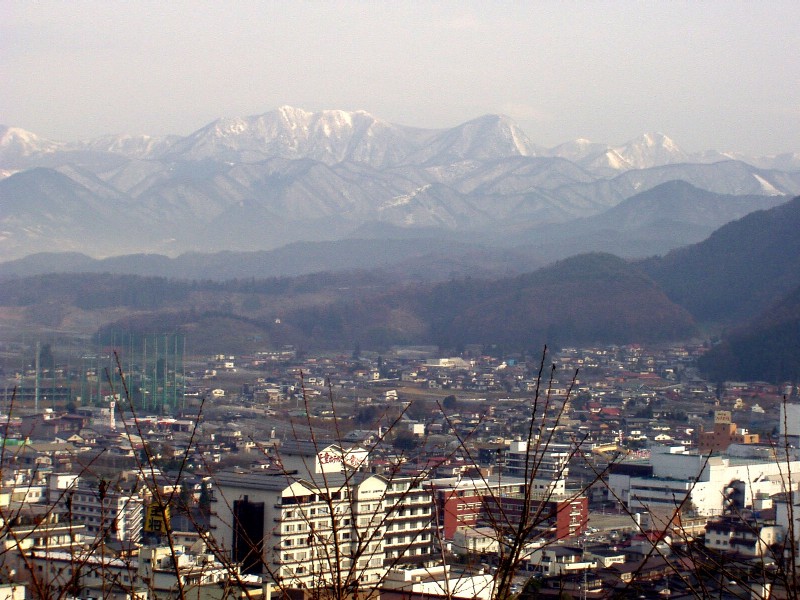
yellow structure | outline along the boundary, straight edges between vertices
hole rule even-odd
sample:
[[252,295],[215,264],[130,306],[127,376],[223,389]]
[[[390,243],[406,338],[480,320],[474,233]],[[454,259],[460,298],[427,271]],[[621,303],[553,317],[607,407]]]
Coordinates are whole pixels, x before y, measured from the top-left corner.
[[169,506],[155,502],[148,506],[145,516],[144,531],[148,533],[164,535],[168,534],[170,523],[170,513]]

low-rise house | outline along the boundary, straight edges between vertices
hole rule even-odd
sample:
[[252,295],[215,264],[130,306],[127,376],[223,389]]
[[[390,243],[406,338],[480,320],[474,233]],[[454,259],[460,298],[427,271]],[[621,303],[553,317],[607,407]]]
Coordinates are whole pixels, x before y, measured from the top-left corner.
[[607,568],[617,564],[623,564],[626,560],[625,553],[605,545],[601,546],[587,546],[584,551],[584,556],[587,560],[591,560],[597,563],[600,568]]
[[769,552],[769,548],[782,538],[782,528],[777,525],[768,525],[753,519],[748,519],[738,515],[734,515],[711,520],[706,524],[705,545],[716,551],[728,554],[735,554],[748,557],[762,557]]
[[497,553],[500,548],[499,536],[495,528],[484,526],[478,527],[461,527],[457,528],[453,536],[451,546],[453,553],[461,555],[467,555],[471,554],[476,555]]
[[533,551],[527,558],[528,569],[540,573],[546,577],[553,577],[590,570],[597,568],[598,562],[586,556],[581,548],[557,545],[551,546],[543,546]]
[[387,591],[400,592],[403,598],[407,598],[413,595],[421,597],[466,598],[484,600],[491,600],[494,596],[495,583],[492,575],[481,570],[473,573],[461,571],[457,571],[448,564],[436,567],[412,569],[408,568],[393,568],[387,572],[381,584],[382,589]]

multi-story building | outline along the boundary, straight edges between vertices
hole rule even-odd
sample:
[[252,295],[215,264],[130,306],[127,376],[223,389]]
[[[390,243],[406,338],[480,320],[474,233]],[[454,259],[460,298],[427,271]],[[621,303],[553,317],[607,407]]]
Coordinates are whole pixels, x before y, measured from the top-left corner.
[[[181,546],[146,546],[141,549],[137,562],[136,582],[138,590],[147,591],[147,600],[171,600],[175,598],[206,598],[210,600],[245,596],[244,590],[237,592],[234,588],[243,587],[239,583],[241,579],[234,565],[223,564],[216,559],[213,553],[204,552],[198,553],[188,552],[186,548]],[[224,591],[228,587],[234,587],[232,591]]]
[[666,525],[681,512],[689,512],[708,517],[752,507],[755,499],[760,496],[769,496],[792,489],[800,475],[800,461],[790,460],[719,456],[707,457],[699,454],[687,452],[683,447],[674,447],[651,453],[651,474],[635,474],[623,470],[611,473],[608,480],[609,488],[617,498],[633,512],[649,512],[657,524]]
[[445,540],[452,540],[458,527],[468,527],[473,528],[478,526],[484,506],[483,500],[486,495],[510,495],[522,493],[526,483],[521,478],[492,476],[472,478],[457,477],[439,478],[429,480],[425,485],[432,493],[436,507],[438,525]]
[[433,560],[434,528],[433,497],[430,490],[424,487],[422,477],[404,476],[393,476],[388,478],[386,494],[384,502],[386,512],[384,540],[385,560],[387,566],[400,566],[412,564],[423,566]]
[[698,449],[701,454],[718,453],[723,453],[733,444],[759,444],[760,438],[758,434],[749,433],[747,429],[737,427],[736,423],[731,422],[731,415],[730,411],[715,411],[713,430],[709,431],[704,431],[699,434],[698,443]]
[[515,477],[492,476],[476,478],[446,478],[433,480],[428,484],[435,493],[440,525],[444,539],[453,540],[458,528],[474,528],[486,525],[499,531],[516,527],[525,518],[532,538],[560,539],[581,533],[585,528],[588,517],[588,500],[584,493],[550,490],[545,480],[538,484]]
[[43,505],[21,505],[13,506],[0,517],[0,546],[6,557],[13,557],[20,552],[61,549],[70,549],[74,546],[80,545],[83,539],[84,527],[68,521],[64,514],[54,510],[49,506]]
[[216,477],[218,496],[212,521],[214,536],[234,560],[242,563],[244,572],[256,573],[269,572],[291,585],[316,585],[337,570],[366,582],[378,580],[384,567],[431,564],[435,530],[432,494],[419,475],[372,475],[365,472],[369,452],[357,446],[295,442],[277,448],[274,455],[279,468],[250,474],[223,472]]
[[122,558],[95,548],[84,548],[71,551],[44,551],[32,552],[26,557],[25,568],[19,571],[18,580],[26,585],[34,600],[42,600],[60,595],[73,598],[103,598],[107,600],[165,600],[177,598],[190,598],[201,600],[259,599],[263,597],[263,589],[259,581],[240,576],[233,565],[224,564],[216,560],[214,554],[205,551],[193,552],[182,546],[147,546],[141,549],[139,556]]
[[529,531],[528,537],[534,539],[559,540],[582,533],[585,529],[588,519],[588,498],[582,493],[573,494],[555,493],[529,492],[529,498],[524,494],[490,496],[484,497],[482,521],[504,532],[514,533],[521,522]]
[[387,481],[384,477],[361,472],[317,474],[301,479],[287,480],[285,473],[242,473],[224,472],[217,475],[217,503],[211,522],[212,533],[221,550],[229,554],[232,560],[241,563],[243,573],[270,574],[283,586],[312,588],[345,582],[368,584],[380,581],[386,559],[384,535],[387,527]]
[[719,552],[752,557],[764,557],[768,552],[770,547],[782,538],[781,526],[761,523],[754,519],[749,519],[739,515],[732,515],[711,520],[706,524],[705,541],[706,546]]
[[502,472],[515,477],[531,479],[535,481],[535,485],[552,491],[563,492],[569,471],[567,464],[573,448],[568,444],[559,444],[552,442],[537,443],[537,441],[518,440],[512,442],[505,452],[505,464]]
[[133,491],[125,491],[102,480],[80,477],[76,482],[75,486],[64,494],[59,504],[64,507],[68,520],[85,525],[85,534],[88,539],[97,539],[101,537],[107,541],[115,541],[131,544],[138,543],[141,539],[143,524],[144,503],[141,495]]
[[797,442],[800,441],[800,403],[796,402],[785,402],[780,404],[779,432],[780,440],[797,445]]

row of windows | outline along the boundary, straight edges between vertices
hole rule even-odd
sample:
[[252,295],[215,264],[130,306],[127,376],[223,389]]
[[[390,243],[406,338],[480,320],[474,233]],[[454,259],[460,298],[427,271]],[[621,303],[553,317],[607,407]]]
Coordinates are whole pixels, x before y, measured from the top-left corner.
[[393,513],[395,516],[399,516],[401,517],[405,516],[424,515],[430,515],[430,507],[419,507],[417,508],[405,508]]
[[[79,494],[75,494],[73,497],[73,502],[85,502],[95,504],[99,503],[99,496],[95,495]],[[124,498],[120,498],[113,494],[112,495],[103,499],[103,504],[108,504],[119,501],[121,502],[125,500]]]
[[414,522],[410,521],[407,521],[403,523],[392,523],[387,527],[387,531],[398,531],[414,529],[419,529],[420,527],[424,527],[429,524],[426,522],[421,523],[418,521]]
[[110,509],[99,507],[95,507],[89,506],[91,507],[84,507],[76,508],[75,512],[102,513],[114,516],[118,513],[116,509]]
[[429,541],[430,537],[430,533],[423,533],[417,536],[412,535],[388,536],[386,538],[386,545],[392,545],[416,542],[424,542]]
[[638,495],[631,500],[642,505],[645,505],[651,503],[666,504],[674,507],[679,505],[682,499],[683,498],[677,497],[668,498],[662,497],[658,497],[642,496]]
[[[291,534],[294,533],[302,533],[309,530],[311,531],[329,529],[332,527],[332,523],[326,520],[326,521],[306,521],[298,523],[288,523],[283,526],[283,533]],[[338,528],[349,527],[351,523],[351,519],[347,518],[337,520],[336,524]]]
[[100,523],[111,524],[112,528],[116,527],[117,519],[100,517],[88,517],[84,520],[89,523],[94,523],[92,522]]

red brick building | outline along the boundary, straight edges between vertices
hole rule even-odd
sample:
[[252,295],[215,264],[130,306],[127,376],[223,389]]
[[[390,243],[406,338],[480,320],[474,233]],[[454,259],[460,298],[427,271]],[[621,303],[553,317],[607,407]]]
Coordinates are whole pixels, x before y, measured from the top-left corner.
[[[506,477],[501,480],[497,478],[458,480],[434,480],[434,489],[438,518],[445,539],[452,540],[458,527],[490,526],[496,528],[500,526],[512,528],[519,523],[524,512],[525,502],[524,497],[525,483],[522,479]],[[583,494],[576,495],[544,492],[537,491],[528,503],[529,523],[534,523],[535,536],[559,539],[582,533],[585,529],[588,518],[588,498]]]

